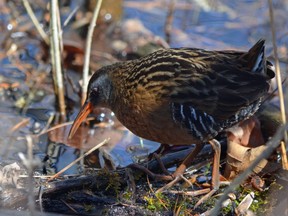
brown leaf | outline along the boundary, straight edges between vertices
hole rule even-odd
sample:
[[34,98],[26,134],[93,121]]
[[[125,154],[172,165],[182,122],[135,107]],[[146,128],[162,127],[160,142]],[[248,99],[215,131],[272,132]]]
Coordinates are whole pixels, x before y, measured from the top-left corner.
[[248,119],[241,122],[237,125],[233,127],[228,130],[227,135],[228,142],[235,142],[243,146],[252,147],[257,147],[264,144],[264,139],[262,135],[261,128],[259,120],[255,117],[252,117]]
[[[228,179],[232,179],[238,174],[247,169],[252,162],[266,149],[265,143],[262,134],[259,120],[255,117],[246,120],[235,126],[228,131],[227,136],[228,145],[227,154],[227,164],[225,168],[224,176]],[[257,166],[253,171],[258,174],[267,164],[267,160],[263,159]]]

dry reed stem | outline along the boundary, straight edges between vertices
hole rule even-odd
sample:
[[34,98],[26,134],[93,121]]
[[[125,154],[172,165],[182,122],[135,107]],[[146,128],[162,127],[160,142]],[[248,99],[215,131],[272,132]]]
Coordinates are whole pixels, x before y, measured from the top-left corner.
[[85,157],[90,154],[97,149],[109,142],[110,138],[106,139],[92,148],[80,157],[75,160],[61,170],[57,173],[49,178],[47,181],[48,182],[56,178],[71,167],[77,163]]
[[[283,125],[287,124],[286,123],[286,116],[285,109],[284,96],[283,92],[281,75],[279,61],[277,49],[276,38],[276,34],[274,18],[274,12],[273,7],[272,0],[268,0],[269,6],[269,11],[271,27],[272,37],[274,55],[275,59],[276,79],[278,87],[279,97],[280,102],[281,118]],[[287,133],[285,132],[284,136],[284,140],[285,142],[281,142],[281,147],[282,165],[283,169],[288,170],[287,153],[285,143],[286,143],[287,145]]]
[[30,212],[30,215],[35,215],[35,206],[34,193],[33,174],[34,168],[33,149],[33,141],[31,136],[29,135],[26,136],[27,144],[27,161],[26,166],[28,174],[28,208]]
[[80,7],[79,5],[77,6],[76,6],[66,19],[63,24],[64,27],[67,26],[70,21]]
[[36,28],[43,40],[48,46],[50,42],[49,40],[49,37],[47,35],[44,31],[36,17],[28,1],[29,0],[22,0],[24,6],[29,16]]
[[59,13],[57,0],[51,0],[50,14],[51,18],[50,28],[51,34],[51,49],[50,54],[51,52],[52,67],[54,78],[54,83],[56,92],[58,99],[60,115],[61,115],[61,120],[65,121],[66,115],[64,92],[63,77],[62,73],[61,56],[61,46],[59,38],[60,39],[61,38],[59,32],[60,32],[59,21]]
[[166,184],[162,187],[158,189],[155,193],[161,193],[169,189],[170,188],[182,179],[180,176],[176,176],[175,179],[174,179],[168,183]]
[[[45,125],[45,128],[39,133],[31,136],[36,137],[38,137],[42,135],[50,132],[57,129],[68,126],[68,125],[72,125],[74,121],[71,121],[67,122],[55,125],[55,126],[49,128],[49,130]],[[101,122],[95,125],[98,128],[108,128],[106,127],[113,125],[110,123]],[[89,117],[84,120],[87,122],[92,121],[96,119],[93,117]],[[48,126],[50,125],[48,121],[47,127]],[[125,128],[124,130],[126,130]],[[50,122],[50,119],[49,120]]]
[[76,210],[70,205],[68,204],[70,203],[68,203],[63,199],[60,200],[73,212],[77,214],[78,214],[80,213]]
[[93,34],[94,29],[96,26],[97,19],[99,14],[102,2],[102,0],[98,0],[94,10],[92,19],[90,24],[89,27],[87,35],[85,51],[84,63],[83,70],[83,76],[82,93],[81,104],[85,104],[84,103],[86,99],[87,89],[88,84],[89,68],[90,59],[91,51],[92,40]]
[[204,188],[204,189],[193,191],[184,191],[174,190],[170,190],[169,193],[173,194],[177,194],[182,195],[195,197],[197,196],[206,194],[210,192],[212,190],[209,188]]
[[39,190],[38,197],[39,208],[40,212],[43,212],[43,201],[42,196],[43,198],[42,194],[43,196],[43,188],[40,184]]
[[19,129],[25,126],[29,123],[30,119],[31,118],[27,118],[23,119],[11,128],[9,130],[9,134],[11,134],[18,130]]
[[223,202],[228,198],[228,194],[232,192],[239,185],[252,173],[254,168],[258,165],[261,160],[266,158],[270,156],[273,151],[278,147],[279,143],[283,137],[284,132],[286,132],[288,128],[288,124],[280,127],[272,138],[268,141],[266,145],[267,147],[252,163],[247,169],[231,182],[230,186],[226,188],[223,194],[219,200],[215,203],[215,207],[213,208],[211,214],[209,215],[218,215],[218,214]]
[[179,196],[177,196],[174,206],[173,211],[173,215],[178,216],[180,215],[181,210],[183,206],[184,205],[180,203],[178,207],[178,204]]
[[165,32],[166,41],[169,45],[171,42],[171,34],[173,26],[174,15],[176,0],[170,0],[169,6],[168,7],[168,11],[165,23],[165,28],[164,26]]

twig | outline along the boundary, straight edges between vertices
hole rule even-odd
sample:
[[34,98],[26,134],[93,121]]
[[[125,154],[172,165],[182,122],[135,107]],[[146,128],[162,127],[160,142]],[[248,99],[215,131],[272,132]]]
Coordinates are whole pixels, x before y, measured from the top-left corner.
[[72,11],[66,19],[63,24],[63,26],[67,26],[67,25],[75,14],[80,7],[78,4]]
[[136,196],[136,186],[134,177],[132,173],[132,170],[128,168],[125,168],[125,171],[128,191],[131,193],[131,201],[134,205],[135,204]]
[[183,204],[180,203],[178,207],[179,197],[178,195],[176,198],[176,199],[173,210],[173,215],[178,216],[179,216],[181,209],[183,205]]
[[66,200],[61,199],[61,200],[68,208],[74,212],[74,213],[78,214],[80,213],[76,210],[70,205],[66,202],[64,201]]
[[[53,117],[53,116],[48,119],[48,122],[44,129],[39,133],[34,135],[31,135],[32,138],[38,137],[42,135],[50,132],[51,131],[55,130],[59,128],[65,127],[69,125],[72,125],[74,121],[71,121],[55,125],[56,126],[50,127],[48,130],[47,128],[50,124],[52,120],[51,118]],[[113,123],[109,123],[101,122],[97,124],[96,123],[95,127],[100,128],[106,128],[113,125]],[[87,122],[95,120],[95,118],[93,117],[88,117],[85,121]],[[20,137],[19,136],[19,140],[21,140],[24,138]],[[124,129],[119,128],[119,130],[127,130],[123,128]]]
[[173,24],[174,15],[175,7],[176,0],[170,0],[170,3],[168,7],[168,12],[165,23],[165,33],[166,41],[169,45],[171,41],[171,35]]
[[36,17],[28,1],[29,0],[22,0],[23,2],[23,4],[28,14],[36,28],[43,40],[48,46],[50,42],[48,37],[46,33],[44,31]]
[[38,198],[39,202],[39,206],[40,212],[43,212],[43,201],[42,196],[43,198],[42,194],[43,196],[43,189],[42,185],[40,185],[39,190]]
[[29,177],[28,184],[28,207],[31,216],[35,215],[35,206],[34,193],[33,174],[34,167],[33,152],[33,144],[32,137],[28,135],[26,136],[27,144],[27,162],[26,167],[28,170],[28,179]]
[[155,193],[161,193],[165,191],[173,186],[182,179],[180,176],[176,176],[174,179],[162,187],[158,189]]
[[[57,13],[56,14],[57,23],[58,37],[60,50],[59,54],[60,52],[60,57],[62,57],[62,55],[64,48],[63,43],[63,39],[62,34],[63,36],[63,30],[61,26],[61,21],[59,7],[58,2],[58,0],[56,5],[57,7],[55,9]],[[64,77],[64,74],[63,75]]]
[[74,121],[70,121],[68,122],[62,123],[54,126],[46,130],[42,130],[40,133],[33,135],[37,137],[38,137],[44,134],[49,133],[49,132],[57,129],[63,127],[70,125],[72,125]]
[[[51,175],[33,175],[34,180],[36,178],[43,179],[47,179],[53,176]],[[81,174],[71,174],[67,175],[63,175],[64,180],[66,178],[77,177],[81,176]],[[19,175],[19,178],[27,178],[30,176],[26,175]],[[94,170],[98,170],[97,168],[92,169]],[[100,171],[101,169],[99,168]]]
[[183,175],[179,176],[192,188],[193,188],[193,184],[185,177]]
[[92,39],[94,29],[96,26],[97,19],[98,17],[102,2],[102,0],[98,0],[94,10],[92,19],[90,24],[89,27],[87,35],[85,51],[84,65],[83,68],[83,75],[82,94],[82,99],[81,104],[85,104],[84,103],[86,99],[87,89],[88,83],[89,67],[91,51]]
[[22,120],[11,128],[10,130],[9,128],[9,132],[10,134],[14,132],[20,128],[27,125],[29,123],[30,119],[28,118],[26,118]]
[[169,193],[174,194],[178,194],[182,195],[195,197],[198,196],[209,193],[212,190],[209,188],[205,188],[201,190],[191,191],[184,191],[170,190]]
[[65,167],[57,173],[49,178],[47,181],[48,182],[56,178],[71,167],[77,163],[85,157],[90,154],[94,151],[107,143],[110,139],[109,137],[108,139],[106,139],[88,151],[80,157],[75,160],[71,163]]
[[[51,131],[55,130],[59,128],[65,127],[69,125],[72,125],[74,121],[70,121],[68,122],[62,123],[49,128],[48,130],[46,127],[39,133],[31,136],[35,137],[38,137],[42,135],[50,132]],[[112,125],[112,123],[109,123],[101,122],[95,125],[95,126],[99,128],[107,128],[107,127]],[[85,121],[87,122],[95,120],[95,118],[93,117],[88,117]],[[47,124],[47,126],[49,125],[51,124]],[[50,117],[49,120],[50,122]]]
[[58,26],[58,21],[57,14],[59,18],[59,16],[58,5],[57,0],[51,0],[51,7],[50,11],[51,21],[50,25],[51,31],[51,50],[52,68],[54,76],[54,82],[56,93],[58,97],[58,100],[61,118],[63,120],[65,120],[66,116],[64,90],[62,71],[61,62],[61,55],[60,48],[61,48],[59,40],[59,32],[60,30]]
[[[272,37],[274,54],[275,58],[275,59],[276,79],[278,87],[280,104],[281,115],[281,119],[284,126],[286,123],[286,118],[285,107],[283,91],[281,79],[281,75],[279,61],[277,50],[276,38],[276,34],[274,18],[274,14],[272,0],[268,0],[269,6],[269,11],[271,26]],[[281,147],[282,163],[283,169],[288,170],[287,154],[286,151],[285,142],[287,145],[287,134],[285,130],[284,139],[285,143],[283,142],[281,142]]]
[[[282,167],[284,170],[288,170],[288,165],[287,156],[287,152],[285,143],[287,143],[287,139],[286,137],[286,141],[281,141],[280,144],[281,151]],[[284,136],[284,140],[285,140],[285,135],[287,138],[287,134],[285,132]]]
[[286,132],[288,128],[288,124],[280,127],[275,134],[274,137],[267,142],[267,149],[264,150],[243,173],[242,173],[232,182],[228,188],[226,188],[223,194],[220,199],[216,202],[215,206],[212,210],[211,215],[218,215],[218,213],[221,207],[223,202],[228,198],[228,194],[230,193],[243,181],[252,173],[254,168],[258,165],[261,160],[270,156],[270,155],[279,144],[279,143],[283,136],[284,132]]
[[45,133],[45,131],[47,131],[51,124],[55,116],[54,113],[52,116],[51,114],[47,122],[46,123],[45,127],[41,130],[40,135],[41,133]]

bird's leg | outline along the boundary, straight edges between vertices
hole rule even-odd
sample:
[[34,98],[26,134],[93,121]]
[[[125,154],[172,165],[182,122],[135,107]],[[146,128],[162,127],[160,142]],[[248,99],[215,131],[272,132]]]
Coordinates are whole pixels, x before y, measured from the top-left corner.
[[[169,184],[171,188],[171,186],[172,186],[181,179],[181,175],[183,175],[186,169],[192,162],[201,150],[203,149],[204,145],[200,144],[198,145],[196,145],[194,149],[188,154],[184,160],[178,167],[175,172],[171,175],[156,175],[154,176],[156,180],[168,180],[173,181],[173,184]],[[167,189],[167,187],[164,188]]]
[[153,153],[153,156],[157,161],[162,171],[165,175],[170,176],[171,175],[166,168],[161,159],[157,153]]
[[196,204],[194,207],[194,209],[196,208],[205,201],[209,198],[219,189],[220,183],[220,179],[219,170],[220,162],[221,146],[219,142],[217,140],[213,139],[209,141],[214,151],[214,155],[212,171],[212,178],[211,182],[212,190],[201,198]]
[[[198,145],[196,145],[194,149],[187,155],[185,159],[176,170],[173,174],[169,174],[168,172],[163,172],[167,175],[156,174],[152,172],[147,168],[141,165],[137,164],[130,164],[129,167],[138,169],[145,173],[155,180],[162,181],[172,181],[175,183],[174,184],[167,184],[172,186],[178,181],[181,179],[181,174],[182,176],[186,169],[190,164],[191,164],[193,160],[202,149],[205,146],[200,144]],[[163,170],[164,165],[160,158],[155,157],[157,158],[156,159],[160,165],[161,169]]]
[[155,155],[153,154],[162,155],[162,153],[167,151],[167,148],[169,150],[171,148],[170,145],[163,143],[161,143],[161,145],[159,147],[156,151],[149,155],[149,159],[150,159]]
[[191,165],[192,162],[201,150],[203,149],[204,145],[205,144],[199,144],[197,145],[196,145],[192,152],[188,154],[184,160],[179,166],[176,170],[176,171],[171,175],[175,178],[181,175],[183,175],[188,166]]
[[[197,145],[196,145],[192,152],[191,152],[187,155],[185,159],[179,166],[176,170],[170,177],[172,177],[172,181],[165,185],[161,188],[156,191],[156,193],[162,192],[165,190],[166,190],[171,187],[180,180],[182,179],[181,177],[184,173],[186,169],[192,162],[201,150],[203,149],[204,145],[205,144],[199,144]],[[156,177],[163,178],[163,176],[154,176]]]
[[[160,167],[164,174],[168,176],[172,176],[172,178],[175,178],[181,176],[179,175],[183,175],[188,166],[190,166],[192,162],[201,150],[203,149],[204,145],[200,144],[201,145],[196,145],[194,149],[190,152],[172,175],[168,172],[160,157],[155,153],[153,153],[153,157],[156,159],[159,164]],[[162,176],[163,178],[163,175],[162,175],[158,177],[162,178],[160,177]]]

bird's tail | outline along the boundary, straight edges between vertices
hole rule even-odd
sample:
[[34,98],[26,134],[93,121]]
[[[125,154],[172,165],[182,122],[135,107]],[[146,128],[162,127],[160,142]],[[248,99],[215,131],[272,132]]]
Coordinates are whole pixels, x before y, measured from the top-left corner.
[[274,66],[270,61],[266,60],[266,64],[267,72],[266,73],[269,79],[271,79],[275,77],[275,67]]
[[272,79],[275,75],[274,71],[274,67],[272,63],[271,62],[266,60],[265,53],[265,41],[264,39],[260,39],[248,52],[245,57],[247,58],[248,62],[248,66],[251,71],[255,73],[261,73],[267,76],[268,79]]
[[249,69],[253,72],[258,73],[263,73],[266,65],[264,64],[265,60],[265,40],[261,39],[247,52],[248,65]]

